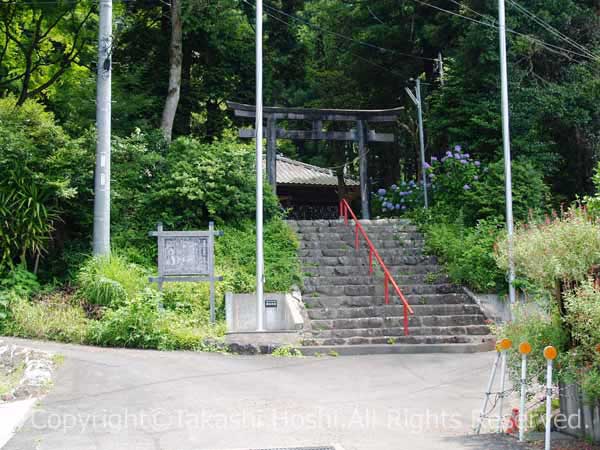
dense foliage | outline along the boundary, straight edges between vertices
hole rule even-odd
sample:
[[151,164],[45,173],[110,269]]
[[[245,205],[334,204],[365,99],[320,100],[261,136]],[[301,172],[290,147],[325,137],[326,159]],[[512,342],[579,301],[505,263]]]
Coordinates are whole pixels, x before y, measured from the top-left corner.
[[[575,206],[563,213],[540,223],[531,223],[518,229],[514,237],[514,260],[519,285],[537,305],[537,313],[517,314],[514,322],[501,328],[500,334],[511,337],[517,343],[527,340],[535,346],[531,359],[535,367],[543,368],[544,361],[540,349],[545,345],[554,345],[559,351],[560,355],[558,379],[568,383],[578,382],[589,400],[594,401],[600,400],[600,393],[596,384],[600,376],[600,288],[598,272],[600,261],[600,225],[583,210]],[[505,238],[498,243],[496,256],[500,266],[506,270],[508,244]],[[519,364],[515,357],[513,364],[516,379]]]

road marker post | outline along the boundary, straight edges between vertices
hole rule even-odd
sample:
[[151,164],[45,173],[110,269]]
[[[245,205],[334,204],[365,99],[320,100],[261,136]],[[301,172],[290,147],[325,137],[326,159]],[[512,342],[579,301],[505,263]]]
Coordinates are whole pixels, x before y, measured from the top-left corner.
[[522,442],[524,441],[524,436],[526,419],[525,410],[526,405],[527,373],[527,359],[532,350],[531,345],[527,342],[522,342],[519,346],[519,351],[521,355],[521,387],[520,398],[519,421],[519,441]]
[[556,358],[558,354],[556,348],[552,346],[547,346],[544,350],[543,354],[547,361],[546,388],[546,410],[545,433],[545,450],[551,450],[551,429],[552,407],[552,395],[553,391],[552,387],[553,373],[553,362]]

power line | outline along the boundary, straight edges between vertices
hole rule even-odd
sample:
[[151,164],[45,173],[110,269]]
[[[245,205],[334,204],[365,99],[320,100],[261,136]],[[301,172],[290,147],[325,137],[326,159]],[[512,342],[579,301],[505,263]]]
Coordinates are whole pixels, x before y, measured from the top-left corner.
[[[266,4],[264,6],[269,9],[306,25],[314,29],[328,33],[363,46],[378,50],[385,53],[390,53],[408,57],[431,61],[435,61],[435,58],[431,58],[405,53],[395,50],[383,47],[367,42],[356,39],[338,32],[327,29],[314,24],[309,21],[288,13],[270,5]],[[246,3],[252,5],[246,0],[242,0]]]
[[[506,31],[516,35],[521,36],[531,41],[539,44],[551,52],[564,56],[568,58],[572,58],[569,54],[579,56],[593,61],[596,59],[587,55],[552,44],[548,43],[530,35],[507,28]],[[499,30],[499,26],[489,22],[484,22],[444,8],[419,0],[413,0],[420,4],[454,16],[460,17],[466,20]]]
[[513,0],[508,0],[509,4],[513,5],[518,11],[530,18],[540,25],[552,34],[567,43],[581,51],[587,54],[593,58],[598,58],[598,56],[584,46],[575,41],[561,32],[557,29],[546,22],[538,16],[527,9],[515,1]]
[[[386,67],[372,61],[362,56],[344,49],[343,51],[363,61],[376,67],[393,75],[397,76],[401,76],[400,74]],[[266,11],[266,15],[290,27],[292,24]],[[342,51],[341,47],[333,47],[337,50]],[[249,3],[245,0],[243,0],[247,3]]]

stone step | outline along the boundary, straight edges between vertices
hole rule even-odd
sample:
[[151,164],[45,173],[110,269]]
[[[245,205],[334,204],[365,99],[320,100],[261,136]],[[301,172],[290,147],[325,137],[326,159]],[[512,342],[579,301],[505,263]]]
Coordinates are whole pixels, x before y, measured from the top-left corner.
[[[315,233],[304,233],[298,235],[299,240],[312,241],[329,241],[334,240],[338,241],[342,240],[347,241],[353,241],[355,237],[353,230],[348,230],[345,232]],[[368,238],[373,241],[374,246],[376,241],[394,241],[399,242],[407,240],[423,240],[423,236],[419,233],[415,232],[395,232],[371,233],[367,232]],[[363,240],[362,234],[359,237],[359,241]]]
[[[337,240],[317,241],[303,240],[299,241],[299,249],[350,249],[354,250],[355,246],[354,239],[347,239],[345,240]],[[417,249],[424,249],[424,240],[416,240],[371,240],[377,250],[390,248]],[[364,241],[361,240],[360,248],[368,249]]]
[[[443,330],[443,334],[489,334],[489,328],[484,323],[485,317],[481,314],[477,315],[437,316],[427,316],[417,317],[413,315],[409,317],[409,328],[444,328],[457,329],[453,331]],[[351,330],[375,328],[385,329],[396,328],[403,328],[404,324],[404,320],[403,316],[394,316],[376,317],[376,316],[364,317],[324,319],[311,318],[312,333],[316,333],[322,330],[332,330],[347,329]],[[470,333],[460,327],[467,327],[472,326],[477,327],[474,332]],[[425,333],[434,335],[439,333],[435,332]],[[355,335],[362,335],[358,330]],[[482,333],[483,327],[487,330]]]
[[[354,233],[355,229],[354,225],[349,225],[338,224],[330,226],[307,226],[301,225],[292,229],[299,234],[314,233],[346,233],[350,232]],[[417,226],[402,224],[400,225],[369,225],[363,226],[363,230],[368,234],[373,233],[388,233],[411,232],[418,232]]]
[[[291,220],[285,221],[291,226],[329,226],[342,225],[346,222],[342,219],[335,219],[333,220]],[[408,219],[374,219],[370,220],[359,220],[360,224],[364,226],[393,225],[410,225],[411,221]]]
[[[403,317],[404,308],[400,305],[383,305],[385,306],[363,307],[327,308],[315,308],[307,310],[308,315],[311,320],[317,320],[358,319],[375,317],[381,319],[391,317]],[[481,325],[485,324],[485,316],[479,311],[460,311],[450,314],[438,314],[432,311],[431,314],[424,314],[423,310],[415,309],[415,315],[409,315],[409,326],[440,326],[463,325]]]
[[[319,257],[310,257],[299,257],[300,261],[303,266],[315,267],[324,266],[367,266],[369,262],[368,256],[349,256],[327,257],[323,256]],[[423,255],[418,256],[381,256],[388,268],[395,266],[414,265],[418,265],[422,264],[429,265],[437,264],[437,259],[433,256]]]
[[[343,329],[336,329],[316,331],[305,339],[344,339],[363,338],[367,339],[374,338],[379,338],[404,337],[404,327],[390,327],[388,328]],[[484,325],[465,325],[467,326],[413,327],[409,327],[409,336],[459,336],[463,337],[484,336],[490,335],[490,328]],[[371,343],[367,341],[359,343]],[[377,343],[387,343],[385,341]]]
[[[381,282],[365,285],[305,285],[302,290],[303,294],[308,295],[315,293],[328,296],[384,296],[384,284],[382,280]],[[422,295],[435,294],[458,293],[463,293],[462,288],[452,284],[424,284],[398,285],[401,291],[405,295]],[[390,285],[390,295],[393,290]]]
[[337,346],[344,345],[377,345],[410,344],[414,345],[421,344],[444,344],[473,343],[474,340],[469,336],[465,335],[463,336],[441,335],[430,336],[426,335],[410,336],[394,336],[362,337],[361,336],[346,338],[306,338],[302,344],[312,346],[328,346],[333,345]]
[[[355,250],[354,248],[349,247],[345,248],[335,248],[303,249],[298,250],[298,254],[299,258],[310,257],[316,258],[321,257],[333,257],[356,256],[368,258],[368,249],[363,249]],[[385,262],[388,257],[401,256],[419,256],[423,255],[423,248],[407,248],[401,247],[399,248],[381,248],[376,249],[378,253]]]
[[[306,278],[311,277],[333,277],[337,276],[344,277],[366,276],[369,270],[367,263],[363,266],[340,266],[336,267],[324,266],[304,266],[302,269]],[[394,277],[414,275],[441,274],[442,270],[440,266],[436,265],[424,265],[410,265],[388,266],[389,271]],[[375,265],[374,274],[379,277],[383,277],[381,270]]]
[[[384,281],[384,277],[383,272],[377,271],[372,276],[362,274],[351,276],[345,276],[341,275],[335,276],[321,276],[305,273],[304,282],[305,293],[312,288],[319,286],[333,286],[356,285],[381,285]],[[392,275],[398,285],[413,285],[424,284],[428,285],[449,283],[449,278],[445,275],[437,273],[426,274]]]
[[[303,300],[307,308],[325,308],[356,307],[385,306],[384,296],[322,296],[316,293],[303,295]],[[471,298],[463,293],[451,293],[447,294],[411,295],[404,296],[411,307],[421,305],[454,305],[475,304]],[[401,304],[400,300],[390,292],[390,304],[396,305]]]
[[[422,337],[414,337],[407,343],[398,343],[398,339],[393,341],[383,338],[386,343],[376,344],[357,344],[351,345],[347,344],[331,345],[326,345],[321,342],[317,345],[304,345],[301,349],[302,354],[306,356],[315,356],[331,354],[338,356],[372,355],[391,354],[441,354],[445,353],[456,354],[465,354],[490,351],[494,350],[495,346],[495,340],[492,335],[469,339],[465,342],[433,343],[426,343],[427,339]],[[304,344],[310,344],[309,340]]]

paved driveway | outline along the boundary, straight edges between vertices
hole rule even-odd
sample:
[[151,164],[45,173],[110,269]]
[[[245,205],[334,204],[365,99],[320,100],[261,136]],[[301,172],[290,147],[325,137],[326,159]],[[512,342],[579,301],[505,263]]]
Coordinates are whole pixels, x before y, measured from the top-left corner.
[[7,445],[8,450],[50,449],[63,450],[218,450],[329,445],[337,443],[346,450],[429,450],[490,449],[489,443],[479,444],[463,437],[471,428],[473,415],[477,412],[494,355],[489,353],[465,355],[396,355],[307,358],[279,358],[268,356],[244,356],[182,352],[163,352],[97,348],[25,341],[7,338],[7,341],[64,354],[64,362],[57,371],[53,390],[38,405],[24,427]]

